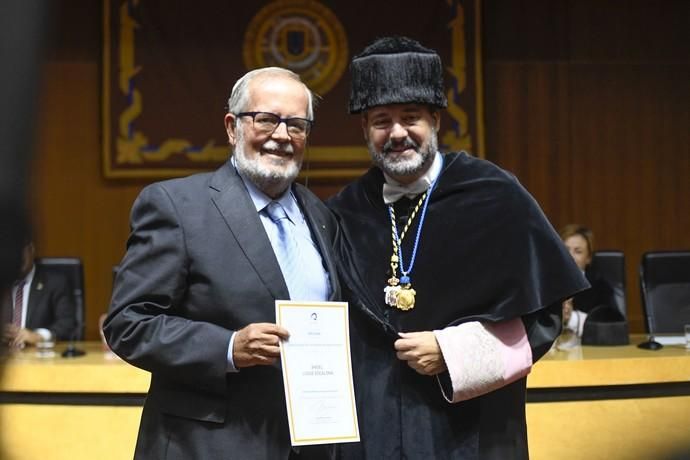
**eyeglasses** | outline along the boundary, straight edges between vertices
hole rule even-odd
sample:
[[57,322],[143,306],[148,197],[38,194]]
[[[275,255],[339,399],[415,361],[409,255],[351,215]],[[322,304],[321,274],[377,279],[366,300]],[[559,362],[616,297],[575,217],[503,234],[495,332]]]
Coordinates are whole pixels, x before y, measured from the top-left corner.
[[288,134],[293,139],[303,139],[307,137],[312,127],[314,122],[308,119],[296,117],[282,118],[274,113],[266,112],[242,112],[235,115],[239,117],[247,116],[252,117],[254,128],[261,133],[266,135],[270,135],[276,130],[280,123],[285,122]]

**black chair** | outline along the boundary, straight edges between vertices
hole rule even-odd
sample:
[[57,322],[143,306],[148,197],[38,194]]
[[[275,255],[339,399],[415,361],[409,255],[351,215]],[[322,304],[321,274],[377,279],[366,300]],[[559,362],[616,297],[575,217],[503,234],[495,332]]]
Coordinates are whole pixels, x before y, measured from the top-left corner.
[[69,288],[73,294],[76,310],[76,329],[74,335],[74,340],[79,341],[83,340],[85,323],[84,318],[85,314],[84,293],[84,284],[83,265],[80,258],[62,257],[44,257],[35,260],[35,264],[46,272],[58,272],[65,276],[70,284]]
[[588,316],[583,326],[581,342],[584,345],[604,346],[625,345],[629,344],[629,332],[627,320],[626,295],[625,289],[626,283],[624,254],[620,251],[605,250],[594,252],[592,260],[586,271],[587,280],[591,283],[591,288],[574,296],[574,308],[587,312]]
[[611,303],[621,314],[624,319],[627,319],[626,285],[625,262],[624,253],[620,251],[608,250],[603,250],[594,252],[590,266],[591,271],[608,283],[612,291]]
[[690,251],[656,251],[643,254],[640,269],[640,282],[643,311],[645,316],[646,330],[650,337],[649,342],[639,345],[643,348],[659,349],[661,344],[654,345],[654,334],[668,333],[673,334],[684,334],[684,324],[690,324]]

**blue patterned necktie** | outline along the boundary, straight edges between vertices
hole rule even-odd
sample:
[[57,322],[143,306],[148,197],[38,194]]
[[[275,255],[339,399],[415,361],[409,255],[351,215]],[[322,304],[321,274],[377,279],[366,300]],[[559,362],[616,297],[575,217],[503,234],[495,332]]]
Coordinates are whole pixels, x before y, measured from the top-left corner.
[[294,234],[295,230],[283,207],[280,203],[273,201],[265,208],[266,212],[273,222],[277,230],[278,240],[274,250],[289,291],[291,300],[306,300],[302,292],[299,273],[299,255]]

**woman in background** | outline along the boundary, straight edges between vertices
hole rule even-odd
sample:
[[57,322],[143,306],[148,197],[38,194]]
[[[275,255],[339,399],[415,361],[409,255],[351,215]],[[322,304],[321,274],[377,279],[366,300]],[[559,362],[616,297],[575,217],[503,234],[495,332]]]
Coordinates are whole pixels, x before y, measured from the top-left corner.
[[594,236],[592,231],[587,227],[577,224],[569,224],[562,228],[560,236],[576,264],[586,277],[592,287],[580,293],[564,302],[563,315],[563,328],[572,332],[578,337],[582,337],[584,325],[588,315],[595,307],[604,306],[612,307],[613,288],[606,281],[596,276],[587,269],[592,260],[594,249]]

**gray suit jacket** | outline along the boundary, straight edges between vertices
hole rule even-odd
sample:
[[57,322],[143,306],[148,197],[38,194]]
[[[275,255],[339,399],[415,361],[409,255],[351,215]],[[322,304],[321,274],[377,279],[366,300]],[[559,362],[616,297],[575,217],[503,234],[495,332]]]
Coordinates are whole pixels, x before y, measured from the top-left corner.
[[[289,299],[289,293],[267,235],[243,182],[229,162],[215,172],[157,183],[146,187],[134,203],[131,216],[132,231],[127,244],[127,252],[118,271],[109,313],[104,325],[105,335],[112,350],[131,364],[151,372],[152,378],[142,417],[136,456],[143,459],[238,458],[275,459],[288,457],[290,447],[281,371],[277,365],[246,368],[237,373],[226,373],[228,345],[232,332],[254,322],[275,322],[275,299]],[[339,299],[340,293],[332,248],[338,232],[334,219],[319,199],[299,184],[293,184],[293,191],[307,220],[330,277],[333,299]]]

